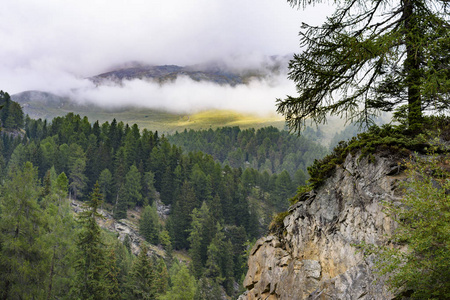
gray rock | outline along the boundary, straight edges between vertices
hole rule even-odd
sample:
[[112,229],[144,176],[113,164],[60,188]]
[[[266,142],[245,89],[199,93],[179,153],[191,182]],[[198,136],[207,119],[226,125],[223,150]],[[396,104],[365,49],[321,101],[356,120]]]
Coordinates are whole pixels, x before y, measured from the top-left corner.
[[373,271],[373,258],[366,258],[354,247],[361,242],[379,244],[385,242],[385,236],[391,234],[396,226],[395,222],[386,216],[381,201],[397,202],[401,194],[398,190],[398,181],[404,180],[404,176],[399,168],[393,170],[397,163],[395,156],[376,156],[376,163],[369,163],[368,159],[349,154],[342,166],[338,166],[335,172],[321,187],[314,191],[290,208],[290,214],[283,220],[284,227],[278,236],[272,235],[258,239],[252,250],[248,261],[249,269],[243,284],[247,291],[238,298],[242,300],[263,299],[390,299],[394,296],[388,291],[383,279],[377,279]]

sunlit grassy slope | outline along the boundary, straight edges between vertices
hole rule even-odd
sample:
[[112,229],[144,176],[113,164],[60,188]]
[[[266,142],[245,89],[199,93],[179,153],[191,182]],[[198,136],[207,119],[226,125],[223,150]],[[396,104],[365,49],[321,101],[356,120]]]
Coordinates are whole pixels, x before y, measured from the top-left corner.
[[238,126],[242,128],[259,128],[267,126],[273,126],[282,129],[284,126],[284,121],[282,117],[278,116],[266,117],[262,117],[250,114],[244,114],[232,111],[212,110],[191,114],[177,114],[146,109],[128,109],[128,110],[109,112],[85,112],[84,114],[91,120],[98,120],[101,122],[110,121],[114,118],[119,121],[130,124],[136,123],[140,128],[146,128],[153,131],[157,131],[161,133],[172,133],[186,129],[195,129],[193,130],[206,129],[227,126]]
[[[57,116],[63,116],[70,112],[76,113],[82,116],[87,116],[92,123],[97,120],[101,123],[115,119],[131,125],[136,123],[141,129],[146,128],[152,131],[157,131],[161,134],[170,134],[183,131],[185,129],[192,129],[196,130],[222,127],[227,126],[239,126],[241,129],[252,128],[256,129],[268,126],[273,126],[279,129],[285,129],[285,123],[282,116],[273,114],[272,116],[260,116],[255,114],[247,113],[246,114],[228,110],[211,110],[188,114],[182,114],[165,111],[146,108],[131,107],[115,108],[102,107],[90,104],[84,104],[75,102],[67,98],[61,97],[48,93],[36,91],[30,91],[18,94],[12,96],[13,100],[19,102],[22,106],[26,114],[35,119],[41,118],[50,121]],[[319,142],[327,146],[334,134],[344,128],[344,121],[337,118],[332,118],[328,124],[319,126],[322,134]]]
[[136,124],[141,128],[146,128],[153,131],[169,134],[186,129],[206,129],[227,126],[238,126],[242,128],[259,128],[269,126],[273,126],[283,130],[285,124],[282,117],[275,115],[268,117],[264,117],[251,114],[247,114],[226,110],[211,110],[190,114],[180,114],[143,108],[128,108],[109,110],[97,107],[89,107],[66,105],[58,107],[50,105],[40,105],[35,103],[24,106],[24,112],[34,118],[39,118],[46,119],[50,121],[57,116],[63,116],[70,112],[89,117],[90,122],[94,122],[97,120],[101,123],[107,121],[111,122],[114,118],[118,121],[122,121],[129,124]]

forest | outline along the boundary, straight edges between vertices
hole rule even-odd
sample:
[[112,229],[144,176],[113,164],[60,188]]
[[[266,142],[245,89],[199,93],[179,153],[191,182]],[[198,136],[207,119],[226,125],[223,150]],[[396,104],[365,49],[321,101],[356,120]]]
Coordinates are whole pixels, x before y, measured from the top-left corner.
[[[215,130],[190,130],[168,136],[170,142],[181,147],[185,151],[191,152],[200,151],[212,155],[214,159],[218,161],[236,168],[243,167],[247,167],[255,169],[261,172],[267,171],[269,174],[280,173],[287,171],[292,178],[297,177],[304,177],[307,172],[307,166],[311,165],[315,159],[319,159],[328,153],[326,148],[306,137],[309,134],[303,134],[300,136],[290,134],[286,131],[281,131],[274,127],[269,127],[258,129],[249,129],[241,130],[238,126],[232,127],[219,128]],[[313,134],[318,135],[310,128],[309,136]]]
[[[55,118],[51,121],[15,118],[16,114],[24,117],[20,107],[10,100],[8,93],[2,93],[0,156],[0,292],[3,299],[175,299],[178,292],[185,294],[185,299],[216,299],[236,295],[240,290],[239,285],[246,273],[246,257],[249,245],[265,233],[273,213],[285,210],[298,185],[304,184],[307,179],[304,169],[314,157],[325,152],[325,148],[304,138],[298,138],[273,128],[241,131],[237,128],[221,128],[212,133],[218,138],[207,138],[211,131],[182,133],[169,137],[114,120],[101,124],[72,113]],[[129,240],[119,241],[116,234],[100,229],[97,221],[103,218],[100,208],[119,220],[127,218],[127,210],[134,209],[140,212],[139,233],[148,244],[142,242],[139,256],[132,255]],[[201,152],[186,143],[187,139],[212,148],[212,155]],[[166,219],[159,218],[156,203],[170,207],[170,213]],[[164,255],[146,255],[149,245],[157,245],[164,251]],[[77,214],[73,213],[71,206],[74,201],[83,202],[83,210]],[[175,145],[175,141],[186,144],[187,150]]]

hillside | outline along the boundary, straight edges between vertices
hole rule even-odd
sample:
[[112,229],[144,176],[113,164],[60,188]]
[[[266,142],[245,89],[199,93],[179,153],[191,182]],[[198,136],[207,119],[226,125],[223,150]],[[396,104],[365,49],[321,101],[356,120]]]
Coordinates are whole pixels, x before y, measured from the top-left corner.
[[224,62],[216,61],[200,64],[188,66],[168,65],[161,65],[157,66],[134,62],[117,67],[112,70],[89,78],[96,84],[100,85],[110,81],[121,83],[126,80],[132,80],[136,79],[145,80],[151,80],[163,84],[174,80],[180,76],[185,76],[195,81],[201,81],[210,82],[221,85],[228,85],[233,86],[241,84],[246,84],[253,79],[260,79],[272,76],[282,71],[285,72],[290,56],[273,56],[267,57],[265,62],[256,67],[239,68],[231,66]]
[[70,112],[76,113],[87,117],[91,120],[97,120],[101,123],[110,122],[114,119],[130,124],[136,124],[141,128],[145,128],[162,133],[173,133],[187,129],[199,130],[227,126],[238,126],[242,128],[260,128],[269,126],[273,126],[280,129],[284,128],[284,121],[280,116],[266,117],[223,110],[214,110],[206,111],[190,114],[179,114],[171,112],[140,107],[127,107],[112,109],[92,104],[84,103],[79,103],[68,97],[62,97],[51,93],[38,91],[28,91],[12,95],[11,98],[22,106],[24,113],[29,115],[32,119],[45,119],[49,121],[58,116],[63,116]]

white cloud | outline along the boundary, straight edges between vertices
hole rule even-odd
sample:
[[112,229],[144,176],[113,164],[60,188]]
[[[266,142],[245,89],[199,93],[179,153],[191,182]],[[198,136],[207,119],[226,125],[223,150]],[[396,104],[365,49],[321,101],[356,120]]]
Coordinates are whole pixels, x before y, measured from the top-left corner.
[[295,93],[295,88],[293,84],[281,75],[280,76],[263,80],[253,80],[249,84],[232,86],[226,85],[220,85],[210,82],[198,82],[181,75],[176,81],[161,85],[155,82],[143,80],[124,81],[121,86],[113,84],[95,87],[91,84],[77,90],[73,90],[68,96],[84,103],[94,103],[105,107],[114,108],[128,106],[139,106],[148,108],[161,109],[182,113],[190,113],[208,109],[223,109],[265,115],[273,115],[275,111],[275,102],[277,97],[284,97],[286,93]]
[[[75,0],[3,0],[0,12],[0,39],[2,43],[0,50],[0,88],[12,94],[27,90],[40,90],[61,93],[76,89],[100,101],[110,92],[110,99],[119,102],[127,100],[117,98],[121,95],[126,98],[130,94],[143,101],[157,101],[155,94],[162,99],[175,99],[180,107],[199,102],[215,106],[224,101],[224,95],[234,99],[245,99],[262,98],[261,92],[268,88],[267,95],[279,88],[263,87],[264,83],[255,82],[247,87],[226,88],[192,82],[180,78],[175,85],[160,88],[144,82],[128,82],[122,90],[104,87],[94,90],[86,87],[90,84],[82,79],[109,70],[111,66],[131,61],[138,61],[156,65],[167,64],[190,65],[212,60],[223,59],[230,65],[251,67],[260,64],[262,58],[271,55],[284,55],[298,51],[298,33],[301,22],[318,22],[329,9],[324,4],[302,11],[291,8],[286,1],[278,0]],[[182,97],[184,93],[176,94],[178,90],[192,90],[188,97]],[[281,86],[278,94],[272,97],[282,97],[290,92],[281,90]],[[202,100],[190,99],[198,94]],[[140,91],[147,93],[141,96]]]

